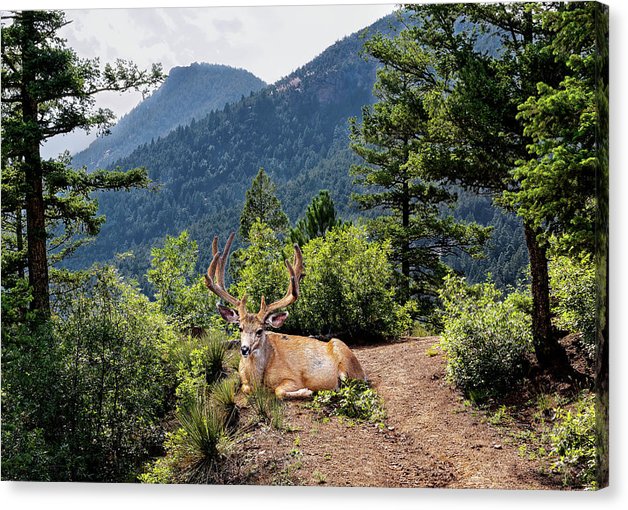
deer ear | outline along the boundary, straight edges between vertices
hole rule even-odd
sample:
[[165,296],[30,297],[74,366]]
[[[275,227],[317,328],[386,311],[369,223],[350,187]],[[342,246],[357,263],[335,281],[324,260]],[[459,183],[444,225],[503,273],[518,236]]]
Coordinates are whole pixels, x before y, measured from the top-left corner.
[[239,323],[239,316],[237,311],[228,307],[224,306],[220,304],[217,304],[218,311],[224,320],[230,323]]
[[288,316],[288,311],[276,313],[269,315],[266,319],[266,323],[270,326],[274,328],[278,328],[282,326]]

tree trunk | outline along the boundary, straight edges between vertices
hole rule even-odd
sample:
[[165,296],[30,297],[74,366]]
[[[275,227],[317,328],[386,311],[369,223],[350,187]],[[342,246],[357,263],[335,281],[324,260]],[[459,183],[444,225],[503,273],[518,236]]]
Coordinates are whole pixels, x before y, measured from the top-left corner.
[[50,314],[48,262],[46,247],[45,206],[43,196],[43,172],[40,151],[40,136],[37,116],[38,112],[38,103],[32,95],[28,85],[36,83],[35,62],[36,56],[34,52],[32,41],[36,40],[34,23],[31,12],[25,11],[23,14],[25,22],[25,34],[22,43],[22,84],[21,88],[22,102],[22,118],[24,126],[24,157],[25,169],[27,246],[29,281],[33,294],[31,308],[47,318]]
[[537,361],[542,368],[546,368],[564,360],[559,359],[560,347],[552,333],[549,298],[549,285],[548,264],[546,250],[538,241],[535,230],[526,223],[524,227],[526,241],[529,254],[531,277],[531,288],[533,304],[532,323],[533,343]]
[[403,184],[402,224],[403,237],[401,249],[401,260],[403,280],[403,299],[404,301],[410,298],[410,249],[408,237],[408,233],[410,222],[410,207],[409,186],[407,180]]
[[[21,253],[23,249],[23,228],[22,207],[22,203],[17,207],[16,214],[16,248],[19,253]],[[25,270],[23,265],[23,261],[21,258],[17,268],[18,278],[25,278]]]
[[27,252],[28,258],[29,282],[33,292],[33,299],[31,308],[46,316],[50,316],[48,264],[46,246],[45,209],[43,197],[43,192],[41,162],[39,158],[39,150],[35,157],[26,162],[26,182],[27,186],[26,199],[27,240],[28,246]]

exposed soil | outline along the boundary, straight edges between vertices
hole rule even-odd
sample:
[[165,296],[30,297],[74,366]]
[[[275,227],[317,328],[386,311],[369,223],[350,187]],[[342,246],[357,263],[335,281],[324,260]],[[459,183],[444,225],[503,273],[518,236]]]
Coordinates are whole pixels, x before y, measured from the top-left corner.
[[395,487],[421,487],[535,489],[562,489],[559,480],[541,474],[537,463],[518,454],[517,446],[505,430],[491,425],[481,413],[469,407],[459,393],[444,381],[444,360],[435,337],[426,337],[395,343],[354,349],[374,388],[384,400],[387,416],[384,430],[372,424],[351,424],[334,417],[327,421],[304,402],[288,402],[285,409],[285,420],[288,430],[277,431],[261,424],[237,442],[240,477],[240,483],[258,484]]

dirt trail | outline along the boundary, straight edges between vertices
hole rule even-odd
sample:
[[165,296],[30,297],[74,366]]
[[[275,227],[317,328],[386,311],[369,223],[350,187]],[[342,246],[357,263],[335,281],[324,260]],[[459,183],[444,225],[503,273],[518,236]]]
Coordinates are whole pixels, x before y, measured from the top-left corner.
[[387,413],[386,428],[382,431],[373,425],[348,426],[334,418],[325,422],[303,403],[288,403],[286,410],[286,422],[291,425],[292,432],[276,432],[266,428],[258,429],[242,442],[244,467],[247,472],[246,483],[345,486],[428,487],[538,489],[561,488],[539,474],[537,464],[519,456],[515,447],[495,428],[465,407],[462,399],[444,380],[444,363],[441,353],[426,353],[438,340],[432,336],[399,343],[354,349],[375,389],[383,397]]

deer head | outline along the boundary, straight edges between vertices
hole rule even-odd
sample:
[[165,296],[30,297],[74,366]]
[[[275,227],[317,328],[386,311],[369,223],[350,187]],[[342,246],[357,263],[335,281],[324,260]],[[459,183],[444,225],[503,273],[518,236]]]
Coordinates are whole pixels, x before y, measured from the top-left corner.
[[212,245],[213,258],[205,276],[205,282],[207,287],[224,301],[231,304],[234,308],[227,307],[219,303],[217,307],[220,314],[228,323],[238,323],[241,334],[241,353],[245,357],[261,347],[265,341],[266,327],[279,328],[289,316],[287,311],[273,313],[280,309],[286,307],[298,300],[300,280],[303,276],[302,254],[298,245],[294,244],[294,259],[292,265],[287,259],[285,263],[289,273],[289,285],[285,296],[279,300],[267,305],[264,296],[261,297],[260,309],[257,314],[247,312],[246,305],[247,297],[245,293],[240,300],[225,291],[224,280],[225,268],[234,236],[234,232],[230,234],[222,254],[218,249],[218,237],[214,237]]

